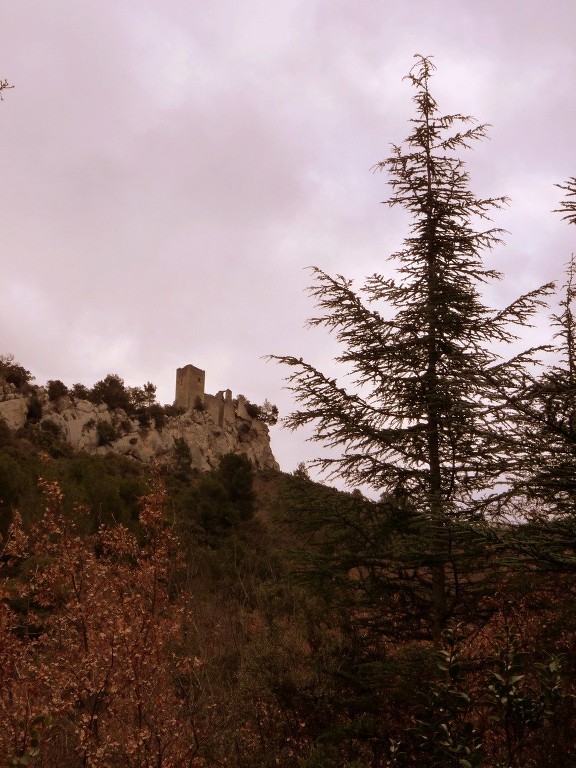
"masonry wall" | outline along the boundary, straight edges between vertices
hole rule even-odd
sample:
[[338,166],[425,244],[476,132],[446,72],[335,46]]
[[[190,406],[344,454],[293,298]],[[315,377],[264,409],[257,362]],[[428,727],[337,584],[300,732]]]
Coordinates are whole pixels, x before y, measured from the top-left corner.
[[215,395],[205,395],[205,404],[206,410],[216,424],[221,427],[227,422],[233,422],[235,418],[235,411],[232,396],[232,392],[229,390],[219,392]]
[[186,409],[187,410],[192,409],[199,403],[203,406],[205,402],[205,371],[204,371],[190,364],[182,368],[177,368],[176,382],[175,405]]

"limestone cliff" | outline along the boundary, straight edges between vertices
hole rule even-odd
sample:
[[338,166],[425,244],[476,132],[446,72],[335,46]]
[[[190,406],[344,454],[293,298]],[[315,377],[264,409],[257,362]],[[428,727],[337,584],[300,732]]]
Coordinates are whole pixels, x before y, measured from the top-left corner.
[[[122,409],[110,410],[106,404],[97,404],[67,395],[51,403],[44,388],[35,386],[33,395],[37,409],[42,411],[37,416],[39,423],[58,431],[61,438],[77,450],[90,453],[103,454],[110,451],[132,457],[143,462],[158,461],[162,463],[173,460],[176,439],[184,440],[190,449],[193,467],[203,472],[217,466],[222,455],[232,452],[246,455],[257,469],[279,468],[271,450],[268,426],[259,419],[250,417],[241,396],[235,400],[221,392],[216,396],[205,395],[206,402],[195,408],[189,408],[176,415],[162,417],[162,424],[156,424],[153,419],[145,427],[137,417],[129,416]],[[11,429],[19,429],[26,423],[31,395],[20,394],[13,385],[0,380],[0,418],[4,419]],[[103,435],[107,444],[103,445]]]

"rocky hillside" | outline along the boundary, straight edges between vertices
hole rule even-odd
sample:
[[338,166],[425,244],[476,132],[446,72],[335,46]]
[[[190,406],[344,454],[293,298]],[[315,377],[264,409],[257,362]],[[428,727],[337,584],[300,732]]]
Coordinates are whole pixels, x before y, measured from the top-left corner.
[[164,463],[173,459],[175,447],[185,445],[189,448],[194,468],[204,472],[217,466],[222,455],[232,452],[245,455],[257,469],[279,468],[271,450],[268,426],[261,419],[250,416],[242,398],[232,401],[233,411],[230,418],[219,421],[210,408],[172,409],[175,415],[166,415],[166,410],[158,407],[155,415],[144,420],[140,417],[128,414],[121,408],[112,409],[104,403],[97,404],[70,394],[50,401],[45,387],[34,387],[28,392],[21,392],[17,386],[0,378],[0,416],[12,430],[18,430],[31,420],[71,445],[74,449],[95,454],[104,454],[110,451],[132,457],[143,462],[157,461]]

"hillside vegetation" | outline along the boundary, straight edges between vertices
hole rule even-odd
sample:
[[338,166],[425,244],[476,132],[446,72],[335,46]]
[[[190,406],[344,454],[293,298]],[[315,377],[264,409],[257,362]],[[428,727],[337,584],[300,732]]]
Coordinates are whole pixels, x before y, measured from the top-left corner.
[[462,549],[454,553],[460,580],[450,586],[456,616],[435,645],[426,597],[431,572],[425,556],[430,533],[415,513],[390,500],[376,503],[311,482],[302,468],[292,476],[270,471],[256,476],[242,456],[225,456],[218,471],[202,475],[190,472],[180,457],[159,474],[121,457],[50,456],[31,440],[4,432],[1,450],[3,530],[2,554],[0,751],[16,764],[47,766],[278,766],[495,765],[571,765],[574,740],[576,579],[573,571],[527,555],[521,540],[531,541],[530,526],[486,531],[461,530]]

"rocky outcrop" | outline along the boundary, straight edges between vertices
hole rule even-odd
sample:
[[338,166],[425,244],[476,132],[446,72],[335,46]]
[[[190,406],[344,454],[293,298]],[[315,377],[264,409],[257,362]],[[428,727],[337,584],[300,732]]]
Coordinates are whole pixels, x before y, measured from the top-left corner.
[[[154,460],[163,463],[173,461],[176,442],[183,440],[190,450],[193,467],[201,471],[206,471],[216,467],[224,454],[232,452],[246,455],[257,469],[272,468],[278,469],[278,465],[272,453],[267,425],[257,418],[251,418],[246,409],[242,398],[228,402],[228,418],[219,418],[217,408],[194,409],[172,416],[162,416],[162,426],[152,421],[146,426],[120,409],[111,411],[105,404],[98,404],[68,396],[51,403],[44,388],[35,388],[34,396],[41,406],[40,425],[60,434],[61,439],[70,444],[74,449],[90,453],[103,454],[112,451],[147,463]],[[0,383],[0,415],[12,430],[25,425],[30,397],[16,392],[12,385]]]
[[20,428],[25,424],[28,410],[28,398],[17,393],[15,386],[0,377],[0,416],[7,424],[9,428],[14,430]]

